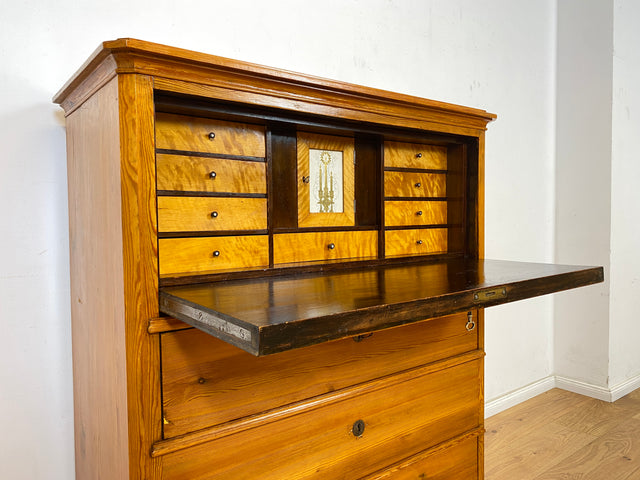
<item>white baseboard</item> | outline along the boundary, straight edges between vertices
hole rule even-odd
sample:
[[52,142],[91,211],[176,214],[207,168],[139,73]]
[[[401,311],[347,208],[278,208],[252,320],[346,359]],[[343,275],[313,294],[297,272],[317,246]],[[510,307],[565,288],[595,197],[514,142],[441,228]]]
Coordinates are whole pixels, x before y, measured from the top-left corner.
[[543,393],[553,388],[558,388],[605,401],[609,402],[613,402],[639,388],[640,388],[640,374],[615,386],[608,388],[594,385],[560,376],[549,376],[526,386],[485,403],[485,419],[489,417]]
[[549,376],[519,389],[485,403],[485,419],[494,415],[545,392],[555,387],[555,376]]

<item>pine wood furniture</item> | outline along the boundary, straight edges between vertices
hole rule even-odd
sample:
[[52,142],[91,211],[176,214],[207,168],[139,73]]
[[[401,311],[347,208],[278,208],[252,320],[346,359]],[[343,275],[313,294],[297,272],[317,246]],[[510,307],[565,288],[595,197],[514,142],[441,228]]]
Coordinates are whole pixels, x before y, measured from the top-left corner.
[[65,110],[67,123],[77,478],[185,479],[474,479],[483,478],[483,307],[603,281],[602,269],[483,260],[484,132],[492,113],[293,73],[131,39],[104,42],[54,98]]

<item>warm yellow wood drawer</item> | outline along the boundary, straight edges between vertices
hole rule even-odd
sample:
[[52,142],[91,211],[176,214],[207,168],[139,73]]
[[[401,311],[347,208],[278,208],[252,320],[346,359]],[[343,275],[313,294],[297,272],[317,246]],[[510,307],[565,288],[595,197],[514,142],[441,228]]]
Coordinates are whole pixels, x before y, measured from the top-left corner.
[[362,480],[473,480],[478,480],[478,446],[479,438],[476,434],[462,439],[447,447],[423,454],[419,454],[413,457],[404,460],[383,472],[368,476]]
[[316,261],[323,261],[345,259],[362,259],[373,258],[377,256],[377,231],[336,231],[334,232],[311,232],[284,234],[278,234],[274,236],[274,264],[281,264]]
[[221,270],[265,267],[269,265],[268,242],[268,235],[252,235],[248,236],[231,236],[159,239],[159,269],[161,275],[168,275],[212,272]]
[[243,156],[260,157],[265,157],[265,135],[263,126],[172,114],[158,113],[156,117],[156,148],[161,149]]
[[385,226],[412,226],[435,225],[443,225],[447,223],[447,202],[443,201],[385,201]]
[[384,166],[389,167],[413,168],[447,170],[447,147],[414,143],[397,142],[387,141],[384,145]]
[[[161,338],[162,350],[162,383],[165,438],[173,437],[269,410],[425,364],[478,349],[478,328],[467,331],[467,313],[461,313],[377,332],[366,338],[350,338],[258,358],[212,336],[195,329],[163,334]],[[268,292],[256,291],[255,295],[268,297]]]
[[385,197],[446,197],[446,175],[420,172],[408,172],[386,171],[384,174],[384,179]]
[[[482,364],[480,360],[474,360],[433,372],[433,366],[425,367],[360,385],[347,394],[336,393],[303,408],[290,407],[290,414],[273,417],[248,429],[225,435],[206,443],[162,456],[163,478],[167,480],[228,480],[254,478],[257,471],[261,480],[304,479],[356,479],[378,471],[401,458],[407,458],[448,439],[478,427],[480,423],[480,383]],[[359,436],[354,431],[360,433],[356,424],[364,427]],[[251,422],[261,422],[255,416]]]
[[446,253],[448,241],[448,229],[444,228],[435,228],[431,229],[389,230],[385,232],[385,256],[419,255],[441,253]]
[[214,231],[229,230],[258,230],[267,228],[267,198],[189,197],[164,197],[158,197],[158,232]]
[[243,161],[206,157],[156,154],[157,168],[157,190],[196,192],[244,193],[257,194],[266,194],[266,162],[248,161]]

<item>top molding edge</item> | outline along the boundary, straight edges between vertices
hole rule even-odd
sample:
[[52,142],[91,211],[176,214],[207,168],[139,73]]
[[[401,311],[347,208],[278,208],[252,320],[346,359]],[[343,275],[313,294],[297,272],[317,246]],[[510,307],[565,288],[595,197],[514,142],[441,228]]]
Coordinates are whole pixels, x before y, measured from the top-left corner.
[[[119,71],[126,68],[128,73],[136,73],[136,64],[131,62],[131,55],[150,60],[165,60],[176,61],[195,66],[240,74],[258,79],[274,81],[280,83],[315,89],[378,101],[390,102],[400,106],[410,106],[437,112],[464,116],[486,124],[496,119],[496,115],[482,110],[369,87],[324,78],[217,56],[140,40],[131,38],[121,38],[116,40],[103,42],[57,93],[53,99],[54,103],[61,104],[83,83],[106,58],[113,55],[115,62],[114,74],[125,72]],[[164,78],[171,78],[164,74]]]

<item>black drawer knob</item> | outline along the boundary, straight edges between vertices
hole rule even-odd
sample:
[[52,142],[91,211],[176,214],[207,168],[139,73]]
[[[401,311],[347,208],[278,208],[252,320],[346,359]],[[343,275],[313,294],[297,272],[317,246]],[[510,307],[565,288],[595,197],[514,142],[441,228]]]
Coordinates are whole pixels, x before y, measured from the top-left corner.
[[220,256],[220,252],[219,250],[215,250],[213,253],[213,257],[218,257]]
[[329,245],[328,243],[328,249],[331,250],[335,249],[335,245],[334,243],[330,243]]
[[417,153],[416,156],[416,158],[422,158],[423,154],[422,156],[422,153]]
[[421,187],[421,183],[419,182],[415,184],[416,189],[417,188],[420,188]]
[[213,218],[217,218],[219,214],[218,213],[217,211],[213,211],[212,213],[211,211],[211,217]]
[[365,424],[363,420],[358,420],[353,424],[352,431],[353,435],[356,437],[360,437],[363,435],[365,428]]
[[419,216],[423,215],[423,211],[421,210],[415,213]]
[[217,175],[215,171],[211,171],[209,174],[209,176],[211,179],[215,179]]
[[211,140],[215,139],[215,132],[209,132],[208,134],[208,138]]
[[416,243],[419,245],[422,245],[423,243],[423,241],[422,240],[418,240]]

